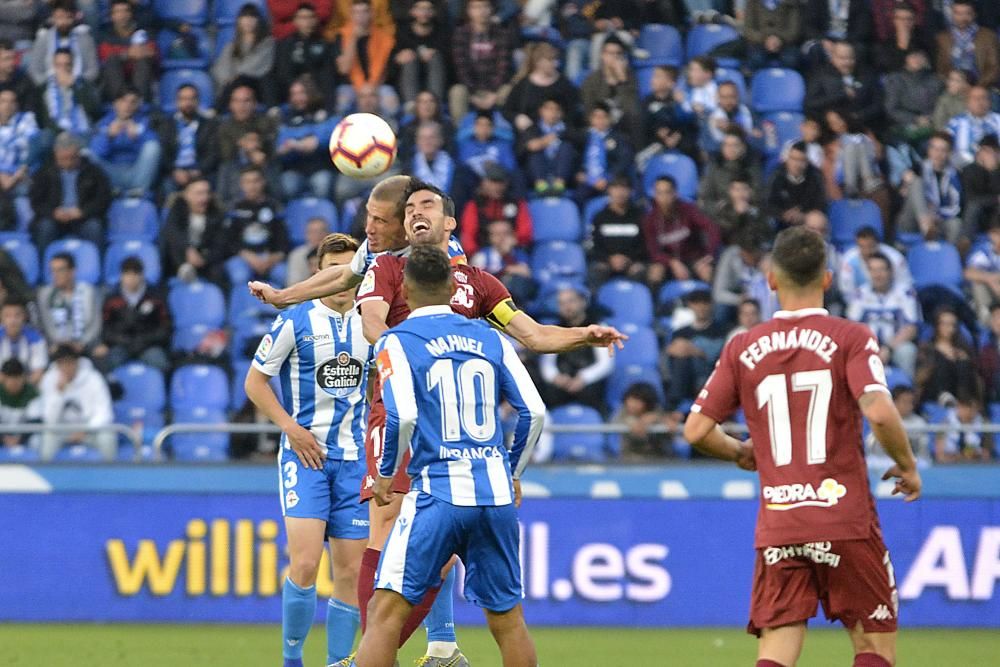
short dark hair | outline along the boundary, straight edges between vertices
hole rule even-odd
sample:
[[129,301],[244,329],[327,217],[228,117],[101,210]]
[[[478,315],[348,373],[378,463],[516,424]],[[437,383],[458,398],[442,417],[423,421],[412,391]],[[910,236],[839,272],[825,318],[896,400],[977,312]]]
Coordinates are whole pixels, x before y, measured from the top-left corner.
[[891,390],[891,393],[893,400],[897,400],[901,396],[908,393],[912,394],[914,391],[913,387],[907,384],[903,383],[896,386]]
[[0,309],[11,307],[17,307],[21,309],[26,312],[27,310],[27,302],[24,301],[15,297],[6,299],[0,306]]
[[296,9],[296,13],[303,10],[307,10],[316,13],[316,9],[312,2],[300,2]]
[[654,188],[656,183],[665,182],[670,184],[676,192],[677,186],[676,179],[672,176],[668,174],[664,174],[656,178],[654,184]]
[[880,238],[874,227],[867,225],[858,229],[855,235],[856,240],[865,239],[873,239],[879,242]]
[[0,374],[11,377],[23,377],[26,373],[26,369],[23,363],[16,357],[12,357],[5,361],[0,368]]
[[691,59],[688,63],[696,63],[704,69],[714,74],[718,66],[716,60],[709,56],[702,55]]
[[0,51],[7,51],[14,50],[14,45],[12,41],[8,39],[0,39]]
[[936,131],[930,136],[929,140],[938,139],[947,143],[950,149],[954,146],[954,139],[951,133],[946,131]]
[[953,6],[958,5],[965,5],[971,7],[976,12],[976,8],[974,0],[953,0],[952,4]]
[[772,260],[777,268],[797,286],[806,286],[818,279],[827,267],[826,246],[824,239],[817,233],[804,227],[798,226],[784,230],[777,235],[772,253]]
[[609,114],[611,113],[611,109],[610,105],[603,101],[594,103],[589,113],[593,113],[595,111],[602,111]]
[[77,359],[81,356],[75,347],[67,343],[62,343],[57,345],[51,356],[52,361],[59,361],[65,359]]
[[179,85],[175,91],[175,95],[182,90],[187,89],[192,89],[200,98],[200,93],[198,89],[193,83],[186,82]]
[[60,47],[55,49],[53,53],[53,58],[58,55],[66,55],[70,56],[71,60],[75,60],[74,54],[70,48],[66,47]]
[[455,217],[456,211],[454,200],[445,192],[440,188],[433,184],[422,180],[415,177],[411,177],[410,182],[405,192],[404,200],[404,204],[415,192],[427,190],[441,197],[444,215],[448,217]]
[[76,0],[55,0],[51,6],[51,11],[54,12],[60,10],[75,14],[78,10]]
[[133,273],[144,274],[144,265],[141,259],[136,256],[128,256],[120,263],[120,273],[124,273],[128,272]]
[[76,267],[75,257],[71,254],[66,252],[60,252],[55,254],[50,258],[50,262],[54,261],[59,260],[66,262],[69,268],[74,270]]
[[893,266],[891,260],[883,253],[879,251],[874,253],[869,257],[867,261],[877,260],[885,262],[890,272],[892,272]]
[[[130,95],[141,97],[138,89],[130,84],[124,84],[118,91],[114,97],[114,101]],[[128,4],[127,0],[125,0],[125,4]]]
[[796,140],[789,145],[789,151],[793,150],[807,154],[808,152],[808,147],[805,141],[801,140]]
[[652,69],[663,71],[675,81],[678,79],[679,73],[678,68],[674,66],[668,65],[658,65]]
[[747,306],[745,305],[753,306],[760,314],[761,306],[759,300],[755,298],[745,297],[738,303],[738,307]]
[[112,8],[116,5],[127,5],[130,10],[132,10],[132,6],[130,0],[111,0],[108,7]]
[[439,248],[431,245],[413,246],[404,267],[404,275],[407,281],[430,291],[443,290],[450,287],[452,279],[452,271],[450,261],[447,254]]
[[628,387],[623,397],[623,401],[632,398],[640,401],[645,405],[647,410],[652,410],[659,407],[659,397],[654,387],[649,382],[636,382]]

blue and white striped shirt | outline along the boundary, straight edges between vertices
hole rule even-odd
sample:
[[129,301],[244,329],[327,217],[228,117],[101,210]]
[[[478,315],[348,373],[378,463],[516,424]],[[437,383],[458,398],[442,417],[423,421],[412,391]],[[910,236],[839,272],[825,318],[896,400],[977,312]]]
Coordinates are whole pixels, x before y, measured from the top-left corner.
[[[533,383],[509,340],[481,320],[472,320],[453,313],[448,305],[418,308],[402,323],[386,331],[376,344],[376,357],[387,418],[379,470],[382,477],[392,477],[401,465],[406,451],[412,454],[407,470],[413,480],[413,488],[458,506],[498,506],[513,503],[512,479],[520,478],[543,427],[545,407]],[[504,399],[519,413],[510,451],[505,445],[499,406]]]
[[[366,426],[365,395],[367,376],[365,369],[371,349],[362,332],[361,316],[353,309],[342,315],[324,305],[319,299],[297,305],[278,315],[270,332],[264,336],[254,356],[253,367],[271,377],[279,374],[284,408],[302,426],[313,433],[319,446],[325,450],[329,459],[357,461],[362,450]],[[282,435],[282,447],[288,448],[287,438]]]
[[[391,250],[378,253],[369,250],[367,238],[365,239],[353,257],[350,266],[353,273],[358,276],[365,276],[375,257],[381,254],[386,254],[394,256],[407,256],[410,251],[410,245],[398,250]],[[449,238],[448,254],[452,264],[458,264],[467,263],[465,252],[458,239],[454,235]]]
[[982,117],[975,117],[968,113],[964,113],[952,118],[948,124],[947,129],[954,137],[953,160],[956,167],[960,168],[974,161],[979,142],[988,134],[1000,135],[1000,114],[993,112],[988,112]]

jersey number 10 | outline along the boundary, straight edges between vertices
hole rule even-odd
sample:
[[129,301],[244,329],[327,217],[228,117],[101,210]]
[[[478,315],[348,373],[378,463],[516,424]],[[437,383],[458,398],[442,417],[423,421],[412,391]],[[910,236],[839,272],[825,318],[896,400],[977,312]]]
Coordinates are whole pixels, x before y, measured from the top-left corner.
[[[809,371],[802,371],[791,374],[791,386],[793,392],[810,391],[810,398],[806,424],[806,447],[808,464],[820,464],[826,461],[826,436],[829,408],[832,392],[832,376],[829,369]],[[767,406],[771,452],[775,466],[789,465],[792,459],[792,437],[786,374],[773,374],[764,378],[756,388],[757,409]]]
[[427,374],[427,387],[430,392],[437,389],[441,408],[442,434],[444,440],[450,442],[462,440],[462,430],[475,441],[488,441],[493,438],[496,430],[495,410],[496,406],[495,373],[492,364],[482,359],[472,359],[459,363],[456,374],[453,359],[440,359],[431,366]]

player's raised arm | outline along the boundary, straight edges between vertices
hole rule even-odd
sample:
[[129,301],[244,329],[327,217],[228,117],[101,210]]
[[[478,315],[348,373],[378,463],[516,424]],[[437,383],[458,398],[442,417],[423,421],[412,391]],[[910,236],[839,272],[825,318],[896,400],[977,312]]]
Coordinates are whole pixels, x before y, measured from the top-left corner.
[[377,371],[379,375],[381,392],[386,412],[386,421],[379,467],[379,477],[376,481],[375,494],[381,504],[386,504],[391,496],[391,480],[397,472],[410,445],[417,419],[417,406],[409,363],[397,336],[390,335],[380,340],[376,357]]
[[249,290],[257,298],[280,309],[303,302],[332,295],[352,288],[361,282],[361,278],[350,268],[350,264],[329,266],[317,272],[305,280],[285,288],[276,288],[262,281],[252,281],[248,283]]
[[595,324],[584,327],[564,327],[553,325],[542,325],[522,311],[517,311],[503,330],[535,353],[558,353],[585,346],[606,347],[612,355],[616,347],[621,350],[628,336],[620,332],[614,327]]

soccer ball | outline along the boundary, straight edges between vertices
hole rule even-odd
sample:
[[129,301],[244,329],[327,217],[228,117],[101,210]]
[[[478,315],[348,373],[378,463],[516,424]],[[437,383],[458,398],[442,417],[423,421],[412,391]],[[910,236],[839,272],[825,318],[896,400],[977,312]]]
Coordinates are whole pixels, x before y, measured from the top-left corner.
[[375,177],[387,171],[392,164],[396,154],[397,143],[395,134],[387,122],[374,114],[364,113],[356,113],[347,116],[334,128],[329,141],[329,149],[332,162],[340,172],[350,177],[362,179]]

